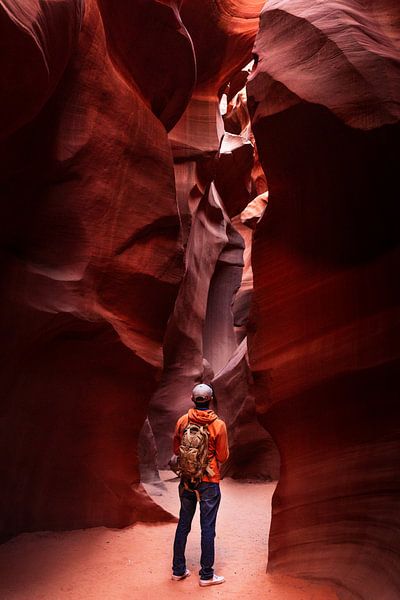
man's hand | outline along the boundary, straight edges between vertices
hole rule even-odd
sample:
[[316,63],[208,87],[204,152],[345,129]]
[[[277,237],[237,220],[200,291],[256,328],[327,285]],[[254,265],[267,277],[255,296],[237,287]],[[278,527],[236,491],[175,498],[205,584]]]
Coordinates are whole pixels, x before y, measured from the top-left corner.
[[170,459],[168,463],[169,466],[172,471],[176,474],[178,474],[179,467],[178,462],[178,456],[174,454]]

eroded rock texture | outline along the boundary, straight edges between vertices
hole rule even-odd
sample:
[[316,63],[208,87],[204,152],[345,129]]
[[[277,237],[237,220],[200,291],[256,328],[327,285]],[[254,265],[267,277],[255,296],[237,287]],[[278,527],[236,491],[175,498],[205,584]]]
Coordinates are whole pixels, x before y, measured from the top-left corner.
[[[181,12],[182,19],[189,32],[192,39],[196,57],[197,71],[197,82],[194,92],[195,96],[199,96],[204,98],[215,99],[217,92],[229,82],[249,62],[256,33],[258,29],[259,14],[264,2],[263,0],[182,0]],[[240,77],[241,83],[238,90],[244,85],[246,78]]]
[[[398,359],[398,218],[395,199],[399,125],[399,10],[395,2],[270,0],[263,11],[254,52],[256,65],[247,88],[259,158],[268,177],[271,195],[265,218],[258,223],[268,201],[266,182],[257,157],[244,88],[262,2],[233,0],[66,1],[56,2],[0,0],[1,82],[2,303],[1,332],[5,350],[0,381],[4,392],[0,425],[1,506],[2,536],[37,529],[127,525],[139,519],[156,520],[170,518],[147,497],[139,483],[138,438],[142,429],[142,474],[156,483],[154,438],[163,467],[169,459],[174,420],[188,408],[191,385],[200,380],[214,383],[218,411],[228,424],[232,454],[224,473],[234,476],[276,477],[279,466],[273,440],[257,423],[254,404],[256,393],[258,418],[277,442],[282,460],[282,476],[274,501],[270,546],[270,570],[334,581],[342,598],[393,600],[399,596],[398,541],[398,412],[396,402]],[[248,323],[254,273],[256,299]],[[250,247],[257,224],[251,269]],[[251,370],[247,359],[248,332]]]
[[[166,466],[171,455],[171,432],[178,417],[191,406],[190,393],[194,383],[202,380],[213,384],[216,394],[216,410],[227,423],[231,452],[230,460],[223,466],[223,473],[235,477],[276,478],[279,470],[276,448],[270,437],[257,422],[254,406],[254,398],[250,392],[251,377],[246,358],[247,349],[246,340],[237,337],[234,301],[242,286],[243,260],[245,242],[235,226],[233,217],[243,211],[256,193],[252,180],[254,168],[254,147],[250,139],[249,117],[243,106],[232,103],[235,94],[230,93],[226,100],[229,105],[229,122],[223,118],[228,108],[222,109],[216,98],[193,97],[183,116],[169,135],[174,156],[178,203],[181,215],[186,269],[172,316],[169,323],[164,344],[164,369],[161,383],[150,404],[150,417],[159,449],[160,466]],[[250,295],[242,294],[241,319],[249,313]],[[234,121],[237,125],[237,134],[224,129],[232,127]]]
[[[238,406],[249,424],[255,424],[254,401],[248,390],[249,372],[231,305],[241,282],[243,241],[230,222],[252,198],[253,145],[249,137],[248,122],[231,111],[231,127],[219,154],[224,125],[219,108],[220,90],[233,75],[230,97],[243,87],[247,74],[239,71],[250,59],[261,3],[210,2],[71,0],[60,2],[4,0],[0,4],[1,46],[1,82],[2,303],[1,334],[7,352],[2,363],[1,386],[5,392],[0,425],[2,483],[1,528],[3,537],[25,530],[68,528],[96,525],[122,526],[142,518],[153,520],[170,518],[147,498],[139,484],[137,441],[147,414],[147,402],[157,387],[163,361],[163,339],[165,366],[158,395],[158,417],[166,438],[158,431],[160,450],[169,456],[173,425],[195,381],[215,378],[222,413],[229,415],[235,450],[229,473],[242,474],[248,464],[254,476],[258,447],[268,453],[273,444],[261,427],[245,435],[234,433]],[[142,429],[142,476],[156,482],[154,441],[150,429]],[[250,298],[242,294],[241,336]],[[239,448],[249,446],[249,434],[256,442],[245,460]]]
[[282,461],[280,482],[274,496],[270,545],[269,570],[334,581],[341,599],[395,600],[400,594],[399,563],[399,411],[398,407],[399,329],[397,167],[399,152],[399,4],[388,1],[378,3],[271,1],[264,7],[254,51],[259,60],[247,87],[254,132],[262,164],[269,177],[270,199],[266,215],[257,229],[253,252],[253,264],[256,305],[252,315],[255,331],[250,342],[250,361],[255,383],[258,415],[278,445]]
[[[151,90],[141,91],[140,82],[127,77],[119,62],[129,71],[134,57],[119,52],[117,61],[110,57],[99,6],[94,0],[83,3],[2,2],[0,10],[7,36],[1,40],[12,60],[4,74],[4,85],[17,99],[5,117],[4,132],[14,131],[2,144],[2,338],[6,352],[2,362],[1,467],[2,471],[1,526],[4,536],[29,529],[66,528],[96,525],[122,526],[141,518],[159,519],[167,516],[138,488],[137,438],[146,414],[147,403],[156,386],[156,377],[162,363],[162,339],[183,272],[172,156],[165,129],[152,110]],[[155,102],[160,118],[172,113],[169,104]],[[181,44],[182,28],[176,19],[176,38]],[[174,102],[176,120],[184,107]],[[146,45],[146,32],[142,30],[141,45]],[[45,86],[43,80],[45,70],[49,71]],[[185,93],[190,95],[191,81]]]
[[0,135],[2,137],[14,131],[31,120],[41,109],[51,95],[60,79],[76,46],[82,21],[84,9],[82,0],[73,0],[55,3],[45,3],[38,0],[29,0],[23,3],[12,0],[2,0],[0,4],[1,50],[0,66],[1,72],[1,100]]

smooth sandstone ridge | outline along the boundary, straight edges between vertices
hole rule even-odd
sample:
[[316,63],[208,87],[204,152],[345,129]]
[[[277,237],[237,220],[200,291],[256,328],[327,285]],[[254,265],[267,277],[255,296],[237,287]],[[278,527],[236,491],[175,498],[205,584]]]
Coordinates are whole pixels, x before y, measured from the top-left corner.
[[[190,15],[196,7],[176,2],[108,2],[104,0],[45,2],[0,2],[3,47],[1,77],[2,99],[1,124],[2,254],[3,274],[1,332],[6,351],[2,372],[5,406],[1,427],[2,506],[1,511],[1,534],[4,539],[21,531],[72,528],[101,525],[122,527],[138,520],[160,520],[172,518],[149,499],[140,484],[137,441],[155,457],[152,426],[143,429],[150,399],[175,361],[168,349],[174,343],[184,357],[182,397],[186,407],[193,381],[212,371],[203,357],[202,329],[207,311],[208,288],[222,250],[234,240],[227,264],[223,333],[229,334],[214,359],[219,371],[237,347],[230,305],[240,282],[242,241],[232,228],[217,187],[226,197],[230,185],[213,184],[213,165],[224,128],[216,125],[218,106],[216,90],[229,72],[248,62],[257,27],[257,12],[252,12],[250,34],[246,15],[237,19],[237,36],[216,11],[212,25],[222,57],[210,71],[196,58],[202,26],[194,20],[199,32],[189,34]],[[197,147],[192,113],[205,118],[198,131],[208,139],[204,156],[182,160],[173,138],[166,135],[182,118],[193,132],[189,147]],[[175,414],[179,409],[179,380],[172,377],[170,398],[175,397],[174,416],[165,422],[169,448]],[[190,193],[199,180],[199,209],[191,226]],[[249,196],[245,185],[235,197],[236,211],[245,206]],[[248,421],[256,423],[253,397],[241,398],[237,385],[239,402],[250,403]],[[216,247],[207,271],[203,262],[209,242]],[[174,339],[174,320],[167,322],[176,314],[186,321]],[[240,166],[244,178],[250,179],[251,157]],[[155,477],[151,463],[142,466],[143,477]],[[186,327],[195,351],[185,354]],[[243,26],[245,30],[245,58],[239,53]],[[260,444],[270,437],[257,425]],[[250,443],[246,436],[236,444],[240,466],[240,445]],[[245,469],[232,463],[230,470],[240,475]],[[200,295],[189,284],[197,279]],[[193,251],[186,252],[189,234]],[[209,82],[207,91],[198,82]],[[259,456],[252,451],[253,464]]]
[[400,103],[400,7],[394,0],[361,1],[249,0],[0,0],[0,146],[2,273],[0,327],[2,342],[0,445],[1,494],[0,527],[2,540],[25,531],[72,529],[95,526],[124,527],[138,521],[172,520],[173,516],[148,497],[141,480],[164,492],[157,468],[168,465],[174,420],[190,406],[190,387],[199,380],[214,383],[217,410],[227,422],[232,454],[223,474],[238,478],[280,480],[273,498],[268,572],[326,581],[342,600],[398,600],[400,589],[398,372],[399,368],[398,204],[397,199]]
[[[172,154],[164,126],[152,111],[149,92],[127,78],[110,55],[104,25],[97,1],[89,0],[79,8],[75,2],[24,3],[23,24],[21,3],[13,3],[14,16],[7,5],[1,7],[12,23],[7,40],[10,56],[17,61],[20,52],[12,52],[22,31],[39,50],[30,57],[35,65],[15,63],[14,83],[17,74],[23,84],[15,111],[28,111],[24,118],[19,114],[6,124],[13,129],[29,116],[31,121],[4,141],[1,158],[3,215],[2,226],[3,251],[2,336],[7,351],[2,366],[2,380],[7,397],[1,435],[2,491],[2,531],[5,536],[32,529],[57,529],[98,525],[123,526],[139,519],[161,520],[170,517],[149,499],[139,483],[137,441],[162,362],[162,340],[183,272],[183,254],[179,239],[180,222],[176,203]],[[31,89],[41,90],[41,72],[46,66],[52,78],[52,63],[59,82],[45,105],[36,104],[34,120]],[[51,43],[56,41],[67,51],[63,38],[71,29],[78,30],[68,61],[58,61]],[[134,57],[126,56],[127,70]],[[182,36],[180,28],[175,29],[178,41]],[[60,32],[54,41],[54,29]]]
[[250,363],[255,382],[257,413],[277,444],[281,458],[281,477],[274,497],[268,570],[335,582],[340,599],[393,600],[399,596],[399,450],[398,374],[399,370],[399,288],[396,275],[399,265],[397,179],[399,148],[399,5],[393,2],[363,3],[349,1],[316,3],[269,1],[263,10],[255,46],[256,64],[247,86],[253,129],[261,162],[268,177],[270,196],[265,218],[257,228],[253,251],[254,291],[255,301],[252,319],[255,331],[249,341]]

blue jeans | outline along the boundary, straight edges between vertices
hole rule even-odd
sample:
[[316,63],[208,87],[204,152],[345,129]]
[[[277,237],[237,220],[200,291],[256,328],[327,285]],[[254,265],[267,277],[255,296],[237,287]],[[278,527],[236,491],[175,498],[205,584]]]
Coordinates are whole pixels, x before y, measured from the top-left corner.
[[[199,574],[201,579],[212,579],[214,572],[213,567],[215,555],[214,543],[216,520],[221,497],[219,484],[211,482],[202,482],[197,488],[200,494],[200,513],[201,535],[201,557],[200,561],[201,567]],[[192,520],[196,509],[197,499],[196,494],[187,490],[180,484],[179,488],[181,504],[180,514],[174,541],[173,574],[179,576],[184,574],[186,569],[185,552],[186,543],[188,535],[191,529]]]

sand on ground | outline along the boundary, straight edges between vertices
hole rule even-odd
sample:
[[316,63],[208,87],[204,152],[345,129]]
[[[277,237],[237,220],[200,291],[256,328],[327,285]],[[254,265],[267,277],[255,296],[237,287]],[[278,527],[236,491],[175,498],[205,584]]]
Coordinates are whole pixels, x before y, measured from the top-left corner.
[[[0,600],[157,600],[188,599],[199,600],[212,598],[220,600],[248,599],[287,600],[337,600],[336,594],[328,587],[297,579],[266,574],[267,551],[271,499],[276,483],[254,483],[238,481],[227,478],[221,482],[222,499],[217,522],[215,573],[225,576],[226,582],[221,585],[203,588],[198,585],[200,546],[199,514],[197,509],[186,550],[187,566],[193,574],[183,581],[171,581],[172,546],[176,524],[138,524],[121,530],[109,529],[103,527],[65,532],[39,532],[22,534],[0,546]],[[163,472],[167,492],[153,499],[175,515],[180,511],[176,479],[171,472]]]

